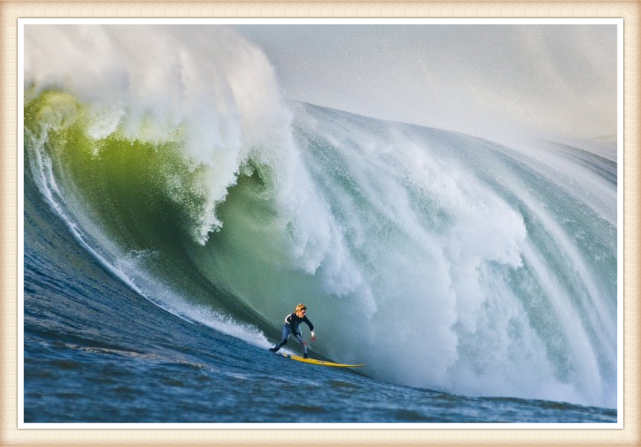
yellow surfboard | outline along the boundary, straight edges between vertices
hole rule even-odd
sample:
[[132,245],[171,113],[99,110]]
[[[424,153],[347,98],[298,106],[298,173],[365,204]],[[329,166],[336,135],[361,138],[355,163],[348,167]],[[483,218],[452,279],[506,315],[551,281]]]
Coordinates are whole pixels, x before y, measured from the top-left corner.
[[282,353],[281,355],[284,357],[301,362],[306,363],[324,366],[335,367],[360,367],[365,365],[361,363],[357,364],[345,364],[337,363],[326,361],[310,358],[306,358],[295,355],[291,355]]

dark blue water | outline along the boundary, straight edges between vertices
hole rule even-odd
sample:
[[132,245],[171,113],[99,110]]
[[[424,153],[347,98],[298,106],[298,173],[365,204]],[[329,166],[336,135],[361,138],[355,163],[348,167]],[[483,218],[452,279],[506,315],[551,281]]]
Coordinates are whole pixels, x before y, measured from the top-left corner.
[[45,202],[27,173],[25,177],[24,331],[24,422],[396,422],[617,422],[616,410],[510,397],[483,398],[459,396],[441,392],[382,383],[353,371],[302,364],[275,355],[204,325],[179,318],[144,299],[101,266],[72,236],[66,226]]

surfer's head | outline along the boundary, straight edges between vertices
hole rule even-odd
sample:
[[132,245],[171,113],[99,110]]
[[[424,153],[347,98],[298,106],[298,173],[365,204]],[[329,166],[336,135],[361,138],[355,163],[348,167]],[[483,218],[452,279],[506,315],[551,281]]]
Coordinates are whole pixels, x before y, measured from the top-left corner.
[[296,315],[300,318],[302,318],[306,313],[306,306],[303,304],[301,303],[296,306],[295,311]]

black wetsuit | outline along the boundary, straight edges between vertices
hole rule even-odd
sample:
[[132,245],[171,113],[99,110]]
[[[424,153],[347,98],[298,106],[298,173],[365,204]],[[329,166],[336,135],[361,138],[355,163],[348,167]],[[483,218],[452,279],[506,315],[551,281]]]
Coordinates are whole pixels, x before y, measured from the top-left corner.
[[304,343],[302,339],[302,335],[298,328],[301,322],[305,322],[311,331],[313,331],[313,325],[309,319],[305,316],[301,318],[297,316],[295,312],[286,316],[284,326],[283,324],[281,341],[276,345],[270,349],[274,352],[278,351],[283,345],[285,345],[290,334],[294,336],[304,347],[305,356],[307,356],[308,350],[307,344]]
[[300,319],[295,312],[286,316],[285,321],[285,325],[287,325],[291,328],[291,332],[295,334],[299,333],[298,327],[301,322],[305,322],[308,326],[311,332],[313,329],[313,325],[306,315]]

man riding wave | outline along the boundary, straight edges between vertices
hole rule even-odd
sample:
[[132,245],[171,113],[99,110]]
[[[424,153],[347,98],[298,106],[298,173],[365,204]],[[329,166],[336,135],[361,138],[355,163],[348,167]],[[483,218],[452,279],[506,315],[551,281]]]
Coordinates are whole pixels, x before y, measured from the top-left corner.
[[293,335],[304,348],[304,358],[308,358],[308,345],[303,341],[301,332],[299,329],[300,322],[305,322],[311,331],[311,338],[313,342],[316,339],[313,325],[306,315],[306,306],[303,304],[298,304],[293,313],[287,315],[282,329],[282,336],[280,342],[268,350],[276,353],[282,346],[286,344],[289,335]]

